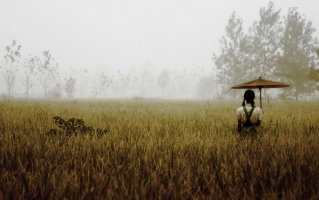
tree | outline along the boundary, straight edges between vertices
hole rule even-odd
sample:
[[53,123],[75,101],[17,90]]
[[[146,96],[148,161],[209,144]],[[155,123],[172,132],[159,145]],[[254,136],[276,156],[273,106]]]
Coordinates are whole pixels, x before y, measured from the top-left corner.
[[4,55],[5,61],[4,67],[5,71],[5,79],[8,91],[8,96],[10,99],[12,91],[14,87],[18,68],[17,64],[19,63],[20,55],[20,51],[21,45],[16,45],[16,41],[14,39],[11,46],[7,46],[6,49],[7,52],[5,56]]
[[283,30],[282,24],[280,20],[280,9],[275,11],[274,3],[269,1],[268,8],[262,7],[260,10],[260,18],[259,22],[255,21],[250,29],[250,36],[252,40],[252,52],[251,50],[252,65],[255,69],[252,72],[264,77],[271,76],[275,66],[276,61],[280,55],[280,45],[279,45]]
[[315,61],[316,57],[315,52],[319,45],[318,39],[313,37],[313,33],[315,32],[315,28],[312,27],[311,21],[307,21],[305,16],[302,16],[298,13],[297,8],[290,8],[287,17],[285,17],[285,24],[284,35],[281,42],[282,48],[283,53],[281,58],[277,61],[278,66],[278,70],[277,75],[284,78],[291,86],[287,90],[288,94],[293,95],[297,101],[300,94],[306,94],[314,91],[316,86],[316,82],[310,78],[309,74],[311,74],[311,69],[313,69],[315,65]]
[[[226,36],[223,36],[220,41],[221,45],[221,53],[218,57],[213,53],[213,59],[217,68],[219,72],[217,76],[218,82],[222,84],[222,88],[223,92],[229,92],[229,88],[232,86],[240,83],[247,80],[247,70],[250,70],[247,67],[250,61],[249,54],[248,52],[250,47],[248,36],[244,34],[242,24],[243,23],[242,19],[236,16],[235,12],[233,12],[230,18],[226,27]],[[236,90],[232,90],[232,94],[236,99]]]
[[165,90],[167,87],[169,83],[169,74],[168,70],[162,70],[157,79],[157,83],[160,88],[161,88],[162,92],[162,97],[164,97],[164,94]]
[[130,86],[131,79],[130,74],[126,74],[122,72],[119,69],[117,72],[118,77],[118,81],[119,81],[117,84],[118,88],[117,88],[120,92],[121,97],[125,97],[125,96],[130,89],[131,85]]
[[[272,77],[273,73],[275,69],[275,64],[280,56],[280,50],[281,52],[280,44],[280,40],[282,36],[283,30],[282,23],[280,19],[280,9],[276,10],[273,2],[269,2],[268,7],[269,8],[263,7],[260,10],[260,21],[255,21],[250,29],[250,37],[252,46],[250,54],[251,62],[250,68],[251,70],[249,74],[252,77],[261,76],[266,79]],[[266,90],[264,89],[265,96],[267,97]]]
[[155,91],[154,92],[154,87],[156,87],[156,79],[153,74],[154,70],[153,71],[154,67],[152,65],[151,61],[147,60],[145,61],[144,61],[138,74],[138,93],[139,97],[144,98],[147,96],[149,97],[154,95]]
[[78,83],[75,87],[76,89],[74,90],[78,91],[80,97],[83,97],[83,92],[86,91],[87,86],[88,86],[87,82],[89,81],[88,72],[88,71],[85,67],[84,69],[80,69],[76,74],[76,78],[77,76],[79,81],[80,80],[81,83],[80,84]]
[[50,87],[54,82],[58,75],[57,68],[58,68],[58,64],[54,63],[53,64],[54,60],[51,55],[49,51],[44,51],[43,54],[44,58],[44,62],[39,62],[37,70],[38,80],[43,89],[44,93],[44,97],[47,98],[48,96],[48,92],[50,88]]
[[175,87],[174,89],[178,91],[179,98],[187,96],[187,93],[188,95],[190,89],[189,87],[192,81],[192,78],[190,73],[188,73],[187,69],[184,68],[182,71],[177,71],[173,74],[174,76],[173,81],[177,83],[173,84]]
[[197,67],[189,71],[186,69],[181,70],[183,71],[178,71],[175,73],[174,80],[176,83],[177,89],[179,94],[179,98],[192,98],[195,93],[194,93],[195,91],[198,95],[198,90],[200,90],[199,85],[202,85],[199,83],[203,81],[202,80],[204,76],[206,77],[207,72],[204,72],[203,68]]
[[309,75],[309,79],[317,83],[316,86],[315,90],[316,89],[318,92],[319,90],[319,84],[318,86],[319,80],[319,69],[314,66],[313,66],[311,67],[310,68]]
[[73,98],[75,93],[75,87],[76,79],[72,77],[67,78],[69,79],[65,79],[64,91],[66,92],[67,96],[67,98]]
[[99,89],[98,84],[96,80],[92,80],[94,81],[91,81],[91,93],[94,99],[96,98],[99,93]]
[[[317,91],[319,91],[319,66],[318,64],[319,62],[317,61],[317,65],[312,66],[309,73],[309,78],[317,83],[316,88]],[[318,57],[317,58],[318,61],[319,55],[319,47],[316,52]]]
[[101,84],[100,85],[100,92],[101,90],[105,98],[106,94],[106,90],[112,85],[112,79],[107,76],[103,73],[102,74],[100,77]]
[[33,85],[32,77],[35,73],[35,66],[36,66],[38,61],[39,61],[37,57],[30,57],[25,59],[24,60],[22,64],[22,65],[24,69],[24,75],[25,77],[23,83],[24,81],[25,88],[26,92],[25,90],[26,98],[30,97],[29,96],[29,91],[30,89]]
[[146,69],[142,72],[140,80],[139,93],[140,96],[145,97],[145,95],[147,92],[149,88],[148,88],[150,84],[151,79],[150,76],[150,72],[149,74],[148,69]]
[[48,97],[57,99],[62,97],[62,85],[57,83],[55,86],[48,91]]
[[216,86],[218,85],[214,79],[213,75],[211,75],[202,77],[201,78],[197,86],[197,93],[198,97],[199,97],[203,99],[214,99],[218,98],[218,89],[220,89]]

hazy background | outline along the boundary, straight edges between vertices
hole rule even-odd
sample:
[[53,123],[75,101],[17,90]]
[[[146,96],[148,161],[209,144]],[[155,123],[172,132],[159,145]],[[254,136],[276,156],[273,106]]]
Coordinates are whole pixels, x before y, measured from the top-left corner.
[[[213,79],[216,72],[216,68],[212,59],[213,53],[220,54],[220,40],[225,33],[225,27],[233,11],[243,19],[244,28],[248,29],[254,21],[259,19],[259,9],[268,5],[269,0],[225,0],[221,1],[209,0],[193,1],[186,0],[162,1],[146,0],[128,1],[118,0],[110,1],[106,0],[84,1],[78,0],[30,1],[0,0],[0,52],[1,58],[0,62],[4,62],[2,58],[6,53],[6,46],[10,46],[14,39],[21,47],[21,58],[33,55],[41,57],[44,51],[49,51],[58,66],[59,76],[68,75],[76,79],[76,89],[74,97],[123,98],[199,98],[198,85],[201,78],[205,77]],[[314,27],[319,28],[318,10],[319,6],[319,0],[274,0],[275,7],[281,10],[281,15],[286,15],[289,7],[298,7],[298,11],[305,14],[308,20],[312,21]],[[99,85],[99,78],[103,73],[113,84],[117,82],[117,86],[112,89],[102,91],[94,85]],[[166,71],[169,75],[169,84],[173,85],[169,91],[158,88],[160,74]],[[24,97],[24,85],[16,79],[12,95],[18,98]],[[35,79],[30,92],[30,97],[42,97],[42,92]],[[1,72],[1,82],[0,94],[7,95],[3,66]],[[148,79],[155,80],[152,84],[146,81],[141,81],[141,76],[145,71],[149,74]],[[79,78],[81,72],[86,70],[86,78]],[[120,85],[125,79],[129,79],[128,85]],[[60,78],[61,88],[66,78]],[[217,97],[219,89],[216,83],[216,96],[211,98]],[[315,31],[314,36],[319,38],[319,32]],[[184,73],[185,75],[176,82],[179,76]],[[63,91],[61,97],[66,97]],[[203,98],[210,97],[203,94]],[[140,84],[138,87],[131,86]]]

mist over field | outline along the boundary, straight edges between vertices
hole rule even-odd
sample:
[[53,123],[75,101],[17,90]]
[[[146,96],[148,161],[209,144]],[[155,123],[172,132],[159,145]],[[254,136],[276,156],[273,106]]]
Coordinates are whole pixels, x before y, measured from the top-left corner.
[[[104,0],[84,1],[80,0],[8,1],[0,0],[0,142],[0,200],[5,199],[319,199],[319,92],[319,35],[318,0],[243,0],[239,1],[187,0],[162,1],[140,0]],[[256,96],[248,90],[243,101],[244,90],[230,88],[252,80],[269,84],[264,86],[285,88],[263,88],[255,89]],[[245,102],[253,107],[240,107]]]
[[132,2],[120,1],[98,1],[92,2],[76,1],[20,2],[16,1],[0,2],[0,27],[3,32],[0,42],[0,81],[1,85],[0,92],[2,98],[47,98],[138,99],[241,99],[243,91],[234,91],[229,89],[234,85],[256,79],[260,77],[292,85],[286,89],[270,89],[263,94],[266,99],[292,99],[313,100],[318,99],[318,56],[315,51],[319,48],[317,29],[319,25],[317,14],[318,2],[313,0],[302,1],[257,1],[247,0],[239,2],[233,1],[165,1],[157,2],[141,0]]

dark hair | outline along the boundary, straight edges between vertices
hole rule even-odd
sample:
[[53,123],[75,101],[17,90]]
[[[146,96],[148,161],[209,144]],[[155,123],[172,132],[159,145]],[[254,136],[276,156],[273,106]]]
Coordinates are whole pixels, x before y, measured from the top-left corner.
[[255,94],[253,90],[246,90],[244,95],[244,99],[242,105],[243,106],[245,106],[245,100],[250,103],[251,103],[254,108],[254,104]]

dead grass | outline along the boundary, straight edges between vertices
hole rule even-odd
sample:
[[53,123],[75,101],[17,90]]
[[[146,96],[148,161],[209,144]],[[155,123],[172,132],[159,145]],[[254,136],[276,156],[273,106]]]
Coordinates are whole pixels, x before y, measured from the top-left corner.
[[[173,101],[24,101],[0,101],[0,199],[163,199],[319,199],[319,103],[275,103],[265,106],[265,116],[263,122],[262,135],[258,140],[242,139],[236,133],[236,119],[235,112],[240,103],[236,102]],[[51,120],[55,115],[64,118],[81,118],[90,126],[111,130],[108,134],[100,138],[84,135],[67,137],[63,135],[53,136],[45,135],[48,130],[55,127]]]

